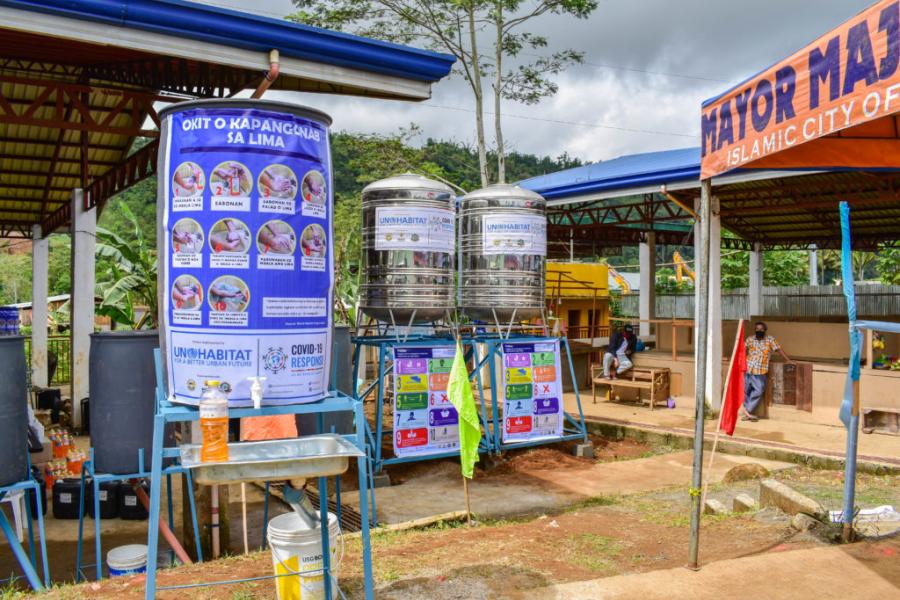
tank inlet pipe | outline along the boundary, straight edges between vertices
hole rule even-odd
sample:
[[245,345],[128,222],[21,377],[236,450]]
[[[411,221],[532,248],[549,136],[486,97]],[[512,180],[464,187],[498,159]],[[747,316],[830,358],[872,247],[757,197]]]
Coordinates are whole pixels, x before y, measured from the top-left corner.
[[260,99],[278,77],[280,70],[279,50],[274,49],[270,51],[269,56],[270,68],[263,80],[253,93],[251,97],[254,99]]
[[[160,531],[182,564],[189,565],[193,563],[173,532],[169,528],[165,521],[160,518],[159,523]],[[130,482],[140,502],[149,513],[150,510],[150,502],[139,480],[131,480]]]

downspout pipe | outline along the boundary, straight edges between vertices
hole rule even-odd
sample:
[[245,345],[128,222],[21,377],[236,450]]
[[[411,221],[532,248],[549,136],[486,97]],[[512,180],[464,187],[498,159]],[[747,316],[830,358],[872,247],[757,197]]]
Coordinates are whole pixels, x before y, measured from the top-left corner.
[[265,77],[253,93],[251,97],[254,99],[260,99],[278,77],[280,70],[280,62],[279,51],[276,49],[272,49],[269,53],[270,68]]

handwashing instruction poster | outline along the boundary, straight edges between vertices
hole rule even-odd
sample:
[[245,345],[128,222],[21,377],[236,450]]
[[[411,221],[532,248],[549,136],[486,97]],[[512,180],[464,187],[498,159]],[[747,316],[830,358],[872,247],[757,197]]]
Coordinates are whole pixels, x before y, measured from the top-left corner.
[[456,347],[450,344],[430,347],[414,346],[395,346],[393,350],[394,365],[393,446],[395,457],[424,456],[459,451],[458,413],[448,398],[448,384]]
[[503,412],[502,441],[511,443],[545,438],[560,437],[563,431],[564,412],[562,390],[559,341],[530,343],[502,343],[502,353],[503,385],[501,389]]
[[164,168],[160,169],[160,197],[163,204],[161,249],[163,313],[169,393],[174,401],[197,405],[205,380],[218,379],[232,406],[250,405],[250,376],[264,376],[264,404],[275,405],[317,401],[325,395],[328,386],[332,317],[332,196],[328,125],[316,119],[268,109],[208,106],[169,113],[164,124]]

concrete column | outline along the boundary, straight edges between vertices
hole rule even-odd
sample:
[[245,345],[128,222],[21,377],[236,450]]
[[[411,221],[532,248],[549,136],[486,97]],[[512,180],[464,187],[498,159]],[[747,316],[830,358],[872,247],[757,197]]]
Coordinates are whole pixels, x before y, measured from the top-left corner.
[[72,367],[71,372],[71,391],[73,422],[74,428],[80,428],[82,423],[81,407],[80,403],[82,399],[89,397],[89,360],[90,336],[94,330],[95,244],[96,222],[96,210],[84,210],[83,203],[84,193],[82,189],[75,189],[72,194],[71,205],[71,277],[72,285],[70,305]]
[[749,254],[749,274],[748,297],[748,318],[751,319],[763,315],[763,267],[764,261],[763,252],[759,243],[754,243],[753,249]]
[[814,286],[819,285],[817,251],[817,247],[815,245],[811,245],[809,249],[809,285]]
[[714,195],[711,199],[710,241],[709,288],[709,300],[707,344],[706,401],[709,406],[715,410],[719,409],[721,405],[722,379],[722,360],[723,352],[722,329],[721,270],[720,266],[721,250],[721,223],[718,199]]
[[650,336],[652,332],[651,323],[643,321],[655,318],[655,294],[656,260],[655,232],[646,232],[645,241],[639,244],[640,281],[639,296],[639,317],[641,321],[638,334],[642,337]]
[[32,328],[31,353],[32,385],[46,388],[49,384],[48,375],[48,336],[47,331],[48,309],[48,274],[49,252],[49,238],[43,238],[40,225],[33,225],[32,230]]

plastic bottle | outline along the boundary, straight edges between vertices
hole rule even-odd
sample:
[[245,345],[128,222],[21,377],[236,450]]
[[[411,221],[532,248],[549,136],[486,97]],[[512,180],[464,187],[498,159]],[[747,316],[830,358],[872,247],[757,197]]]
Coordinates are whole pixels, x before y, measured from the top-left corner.
[[201,434],[202,433],[201,462],[226,462],[229,457],[227,441],[229,428],[228,409],[228,401],[226,395],[219,389],[220,382],[216,380],[207,380],[199,404]]

